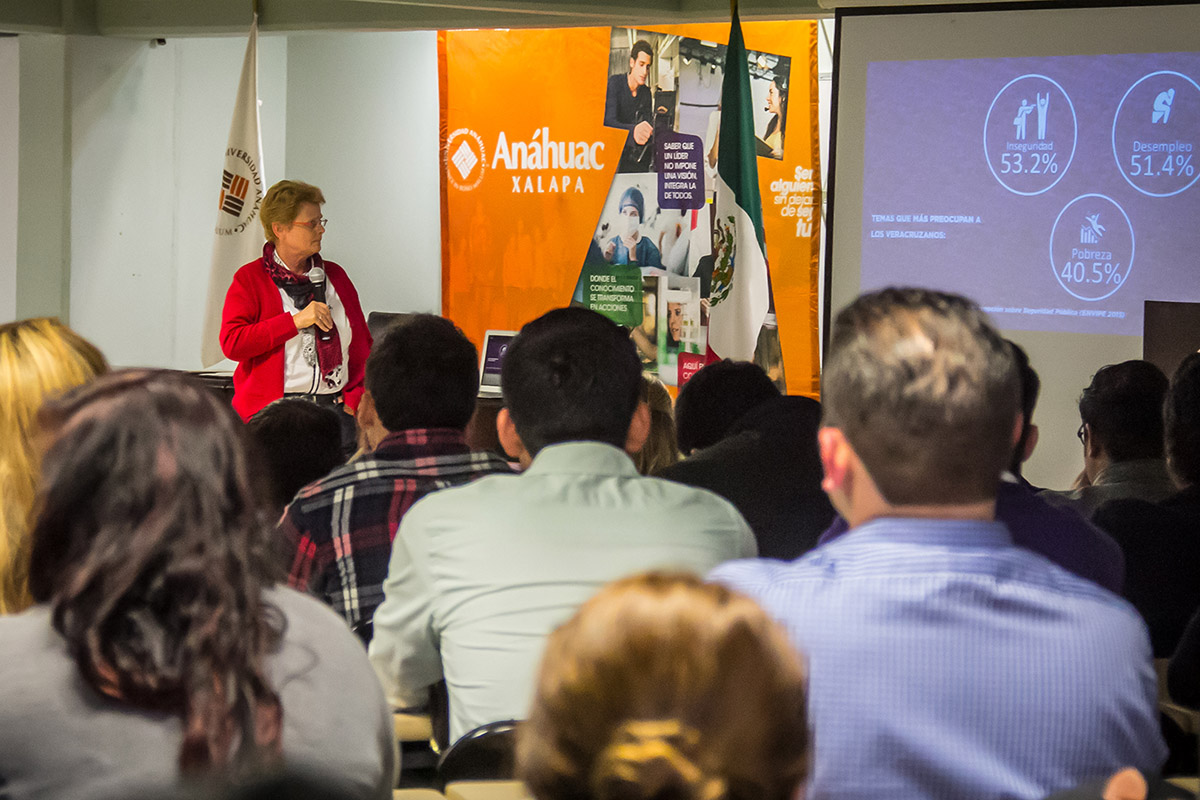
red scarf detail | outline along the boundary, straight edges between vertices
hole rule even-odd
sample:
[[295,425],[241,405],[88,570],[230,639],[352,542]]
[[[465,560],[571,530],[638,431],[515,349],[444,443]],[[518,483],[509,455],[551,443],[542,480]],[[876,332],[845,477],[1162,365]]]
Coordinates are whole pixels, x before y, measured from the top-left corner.
[[[302,310],[312,301],[314,292],[313,284],[306,273],[302,275],[293,272],[276,261],[274,244],[268,242],[264,245],[262,263],[268,275],[277,286],[285,291],[293,301],[298,310]],[[328,339],[323,341],[320,330],[313,325],[319,371],[327,388],[337,387],[343,361],[339,332],[335,323],[328,333]],[[309,268],[317,267],[324,269],[323,262],[319,254],[315,254],[308,260]]]

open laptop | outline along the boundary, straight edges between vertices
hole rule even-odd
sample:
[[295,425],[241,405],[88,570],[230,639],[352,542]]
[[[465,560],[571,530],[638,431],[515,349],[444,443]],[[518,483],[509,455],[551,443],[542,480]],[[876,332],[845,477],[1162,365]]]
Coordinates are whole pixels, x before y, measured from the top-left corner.
[[481,348],[479,397],[497,397],[501,396],[500,383],[501,364],[508,346],[517,332],[509,331],[487,330],[485,334],[482,348]]

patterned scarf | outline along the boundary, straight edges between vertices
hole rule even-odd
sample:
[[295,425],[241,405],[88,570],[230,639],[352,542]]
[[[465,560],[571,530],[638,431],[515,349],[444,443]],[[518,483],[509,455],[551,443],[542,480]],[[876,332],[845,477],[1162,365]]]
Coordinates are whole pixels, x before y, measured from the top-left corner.
[[[301,332],[307,336],[304,346],[306,361],[318,366],[322,379],[328,388],[338,387],[342,372],[342,351],[339,332],[335,323],[328,333],[328,340],[323,342],[319,335],[314,335],[316,326]],[[298,310],[303,310],[313,299],[314,287],[307,275],[299,275],[288,269],[276,255],[274,243],[268,242],[264,245],[262,263],[268,275],[277,286],[288,294]],[[318,267],[324,270],[323,261],[318,253],[309,258],[309,268]],[[315,338],[315,352],[311,345]]]

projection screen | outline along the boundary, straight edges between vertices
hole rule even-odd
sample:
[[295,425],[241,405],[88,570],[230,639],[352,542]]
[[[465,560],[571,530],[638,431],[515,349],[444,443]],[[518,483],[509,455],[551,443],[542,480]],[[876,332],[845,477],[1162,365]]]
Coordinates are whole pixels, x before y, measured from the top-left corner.
[[861,290],[888,285],[922,285],[958,292],[977,300],[1006,334],[1025,347],[1044,382],[1036,419],[1043,438],[1025,473],[1034,483],[1064,489],[1081,467],[1076,399],[1092,375],[1102,365],[1141,356],[1143,304],[1146,300],[1200,301],[1200,8],[1189,5],[998,10],[986,7],[919,13],[838,13],[838,30],[826,307],[835,313]]

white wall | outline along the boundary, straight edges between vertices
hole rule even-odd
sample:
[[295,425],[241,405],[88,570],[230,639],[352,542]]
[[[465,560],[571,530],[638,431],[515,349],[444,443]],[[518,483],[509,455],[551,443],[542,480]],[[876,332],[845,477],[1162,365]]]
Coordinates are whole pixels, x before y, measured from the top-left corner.
[[16,317],[53,316],[68,319],[69,269],[68,215],[69,169],[66,142],[69,123],[66,111],[67,61],[66,38],[58,35],[23,35],[18,38],[19,72],[19,153],[17,187]]
[[[69,39],[71,325],[98,345],[114,364],[199,369],[199,341],[221,164],[245,42],[244,37],[168,39],[164,46],[152,47],[148,42],[89,37]],[[330,33],[259,38],[259,90],[267,185],[287,177],[317,183],[329,199],[324,211],[332,220],[323,248],[327,257],[348,267],[366,310],[440,310],[440,214],[438,180],[438,111],[436,33]]]
[[[441,313],[441,231],[439,183],[439,107],[436,38],[435,32],[338,33],[295,34],[289,37],[288,60],[287,177],[320,185],[327,200],[323,213],[332,221],[322,243],[322,254],[345,267],[356,285],[364,311],[422,311]],[[271,170],[270,181],[285,177]]]
[[19,39],[14,38],[0,38],[0,109],[4,110],[0,115],[0,323],[16,319],[17,259],[17,195],[19,152]]
[[[169,39],[164,46],[152,47],[149,42],[76,36],[68,44],[70,84],[71,250],[70,324],[99,346],[114,365],[143,365],[190,369],[200,367],[199,340],[222,160],[246,39]],[[286,39],[263,37],[259,47],[259,72],[264,152],[268,176],[282,174],[286,105]]]
[[[178,44],[177,78],[178,96],[187,100],[180,104],[174,118],[176,142],[175,169],[180,190],[176,199],[175,220],[178,314],[176,318],[172,368],[200,369],[201,335],[218,204],[221,170],[246,43],[245,36],[228,39],[192,39],[168,40],[167,47]],[[264,177],[268,182],[281,179],[286,172],[287,38],[282,36],[260,36],[258,41],[260,121]],[[226,361],[212,368],[233,370],[234,362]]]

